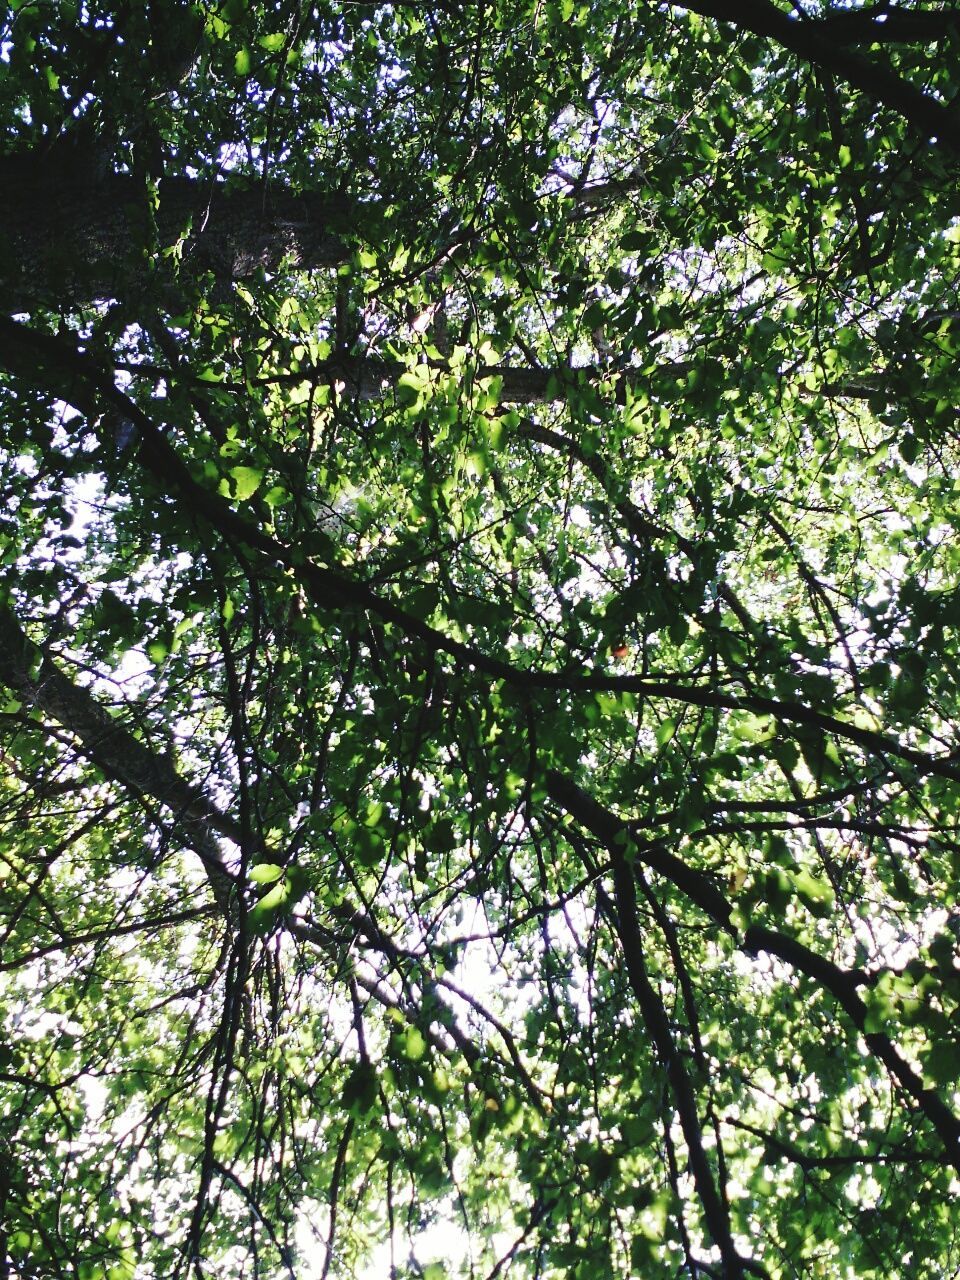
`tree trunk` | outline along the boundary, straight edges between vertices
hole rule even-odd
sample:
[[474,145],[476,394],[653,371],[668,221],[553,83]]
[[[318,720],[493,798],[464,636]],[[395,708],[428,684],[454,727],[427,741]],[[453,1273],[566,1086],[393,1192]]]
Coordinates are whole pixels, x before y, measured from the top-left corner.
[[153,216],[148,189],[140,177],[118,174],[95,176],[77,164],[58,165],[54,158],[11,156],[0,159],[0,307],[9,314],[46,304],[57,308],[83,306],[97,300],[157,291],[157,264],[173,287],[179,271],[213,275],[214,287],[276,270],[285,259],[303,268],[332,266],[342,261],[347,251],[333,228],[347,224],[348,201],[342,197],[314,194],[294,195],[257,186],[235,186],[172,176],[159,181],[159,204]]

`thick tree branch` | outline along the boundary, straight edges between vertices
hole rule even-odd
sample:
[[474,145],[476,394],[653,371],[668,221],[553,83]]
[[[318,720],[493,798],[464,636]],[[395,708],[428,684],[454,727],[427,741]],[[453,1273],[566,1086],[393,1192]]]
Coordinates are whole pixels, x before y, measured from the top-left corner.
[[796,18],[769,0],[688,0],[683,8],[754,34],[771,38],[806,62],[829,70],[869,98],[896,113],[913,128],[928,138],[935,137],[945,149],[960,155],[960,134],[957,129],[957,115],[952,109],[923,92],[891,70],[845,47],[815,22]]
[[163,178],[155,215],[142,179],[118,173],[97,178],[89,173],[65,173],[50,161],[32,156],[0,156],[0,221],[5,247],[0,262],[0,309],[16,313],[44,303],[61,308],[157,288],[157,278],[147,250],[170,251],[169,282],[175,283],[175,265],[193,275],[209,272],[223,285],[277,269],[285,259],[304,269],[337,265],[348,254],[338,233],[356,214],[342,197],[312,193],[297,195],[256,185],[231,185],[182,177]]
[[[380,400],[395,392],[398,382],[409,366],[400,360],[371,355],[356,356],[337,354],[315,364],[302,365],[296,370],[243,381],[226,380],[215,382],[185,374],[183,370],[149,362],[118,362],[114,367],[124,372],[155,379],[159,377],[187,385],[198,391],[228,392],[248,396],[252,387],[315,385],[333,385],[341,397],[363,401]],[[613,373],[607,368],[595,365],[539,367],[504,364],[489,365],[476,371],[473,379],[478,382],[494,379],[499,381],[498,402],[502,404],[529,405],[559,403],[574,397],[578,389],[591,387],[605,379],[621,387],[649,387],[657,378],[673,384],[695,371],[697,366],[692,360],[660,363],[655,369],[628,367]],[[441,376],[453,372],[448,361],[434,358],[425,362],[428,368]],[[463,377],[462,371],[456,370],[456,377]]]
[[217,834],[236,840],[239,833],[232,822],[199,790],[180,776],[166,756],[151,749],[115,720],[90,692],[69,680],[42,649],[29,639],[8,606],[0,605],[0,682],[30,705],[37,707],[78,739],[83,752],[106,776],[170,810],[204,865],[217,905],[226,912],[229,908],[236,879],[227,867]]
[[960,33],[960,10],[931,9],[917,10],[890,7],[886,3],[854,8],[828,10],[805,24],[828,40],[839,41],[845,44],[889,44],[896,43],[923,44],[938,43],[954,33]]

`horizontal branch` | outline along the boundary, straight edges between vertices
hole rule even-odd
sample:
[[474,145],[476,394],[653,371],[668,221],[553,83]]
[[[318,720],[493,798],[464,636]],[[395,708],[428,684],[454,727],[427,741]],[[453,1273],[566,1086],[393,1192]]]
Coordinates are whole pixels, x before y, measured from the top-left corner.
[[4,308],[15,313],[43,303],[64,307],[158,288],[153,262],[144,254],[152,243],[171,251],[170,264],[194,273],[210,273],[224,285],[275,270],[286,260],[304,269],[332,266],[343,262],[349,252],[337,230],[356,223],[358,214],[343,197],[314,193],[295,194],[255,184],[230,184],[183,177],[162,178],[156,214],[150,210],[150,197],[142,179],[124,173],[92,179],[82,174],[63,174],[51,160],[17,155],[0,158],[0,229],[5,247],[0,264],[0,290]]
[[[243,381],[202,379],[178,369],[151,362],[117,362],[114,367],[125,373],[169,380],[206,392],[223,391],[247,396],[253,388],[310,384],[333,387],[340,398],[362,401],[379,401],[395,392],[402,376],[410,370],[405,361],[372,355],[351,355],[339,353],[324,360],[289,371]],[[603,365],[535,367],[523,365],[495,364],[471,370],[474,383],[498,380],[498,403],[514,405],[552,404],[570,400],[576,392],[605,382],[619,389],[627,387],[649,389],[653,380],[673,381],[674,386],[698,369],[693,361],[663,362],[654,368],[624,367],[615,371]],[[420,366],[440,376],[453,374],[462,380],[466,372],[443,359],[433,359]]]
[[768,1165],[772,1163],[772,1157],[783,1159],[799,1166],[805,1173],[817,1170],[843,1169],[865,1164],[941,1164],[941,1158],[938,1153],[906,1150],[899,1147],[890,1151],[856,1151],[826,1155],[817,1155],[804,1151],[775,1134],[747,1123],[734,1116],[727,1116],[722,1120],[724,1124],[750,1134],[763,1142],[765,1149],[763,1160]]
[[[579,389],[595,388],[605,383],[611,397],[619,403],[626,388],[657,397],[662,391],[669,400],[681,399],[689,380],[698,376],[702,367],[696,360],[675,360],[654,365],[613,367],[597,364],[536,367],[507,364],[491,364],[473,372],[474,382],[499,379],[498,404],[529,406],[569,402]],[[169,381],[203,392],[224,392],[248,396],[253,388],[302,385],[331,386],[342,400],[379,401],[394,393],[403,374],[411,368],[404,361],[377,356],[335,354],[325,360],[293,370],[243,381],[202,379],[184,369],[149,361],[116,361],[114,367],[125,374]],[[900,393],[879,374],[868,374],[858,379],[799,386],[798,391],[805,398],[894,401]],[[554,430],[532,422],[520,424],[517,433],[574,455],[600,478],[601,463]],[[432,358],[424,366],[439,376],[464,373],[445,360]]]
[[960,34],[960,10],[911,10],[900,8],[892,8],[885,4],[854,8],[827,10],[805,24],[827,40],[861,44],[888,44],[899,43],[923,45],[940,42],[952,34]]
[[9,972],[33,963],[45,956],[60,953],[92,943],[107,943],[121,936],[160,932],[178,924],[189,922],[207,916],[214,908],[210,906],[202,906],[160,916],[113,924],[107,927],[64,936],[51,943],[34,946],[25,953],[13,958],[0,960],[0,972]]

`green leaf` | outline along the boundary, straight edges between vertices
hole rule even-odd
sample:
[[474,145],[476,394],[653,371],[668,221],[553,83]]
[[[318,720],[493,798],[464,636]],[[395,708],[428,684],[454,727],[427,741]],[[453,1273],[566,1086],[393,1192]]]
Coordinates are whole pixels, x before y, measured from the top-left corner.
[[284,867],[278,864],[264,863],[259,863],[252,866],[248,873],[251,881],[262,885],[271,884],[280,879],[284,873]]
[[286,882],[280,881],[258,901],[254,910],[263,915],[267,915],[285,903],[288,895],[288,888]]
[[169,638],[159,637],[147,644],[147,654],[153,664],[160,667],[169,655],[171,650],[171,642]]
[[412,1026],[407,1028],[403,1040],[403,1052],[405,1057],[411,1061],[420,1061],[425,1055],[427,1051],[427,1042],[421,1031]]
[[343,1088],[341,1102],[343,1108],[356,1115],[361,1115],[369,1111],[375,1104],[378,1092],[378,1082],[376,1070],[369,1061],[360,1061],[354,1067]]
[[245,501],[252,497],[259,487],[263,478],[263,471],[247,466],[236,466],[228,470],[234,481],[234,496],[239,501]]

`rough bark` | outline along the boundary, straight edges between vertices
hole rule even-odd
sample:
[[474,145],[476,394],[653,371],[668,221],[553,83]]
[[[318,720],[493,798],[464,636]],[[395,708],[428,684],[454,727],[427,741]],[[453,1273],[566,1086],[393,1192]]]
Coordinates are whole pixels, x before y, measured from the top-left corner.
[[134,296],[164,288],[174,293],[178,273],[212,275],[215,287],[277,270],[285,259],[303,268],[332,266],[344,260],[346,249],[335,228],[346,226],[350,211],[345,198],[316,193],[295,195],[287,191],[178,177],[162,178],[155,214],[145,181],[128,174],[97,175],[50,161],[10,155],[0,159],[0,307],[9,314],[44,305],[61,308],[89,305],[92,301]]

